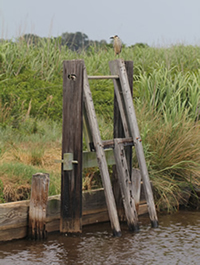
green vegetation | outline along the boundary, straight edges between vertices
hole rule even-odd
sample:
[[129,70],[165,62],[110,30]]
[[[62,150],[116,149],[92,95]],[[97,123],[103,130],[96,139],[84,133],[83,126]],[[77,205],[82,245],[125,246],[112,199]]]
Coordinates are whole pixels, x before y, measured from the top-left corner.
[[[60,187],[60,165],[53,162],[60,158],[61,148],[62,104],[62,60],[81,59],[85,60],[88,75],[109,75],[109,69],[108,62],[114,59],[114,53],[110,45],[94,45],[78,51],[74,51],[65,45],[60,45],[59,39],[42,39],[31,43],[22,38],[15,43],[6,41],[0,42],[0,162],[0,202],[16,199],[28,198],[30,190],[31,175],[39,171],[50,173],[51,179],[50,194],[58,194]],[[130,47],[124,47],[121,56],[125,60],[134,60],[134,102],[141,134],[150,177],[153,183],[155,199],[158,210],[168,207],[168,209],[177,208],[181,200],[185,199],[185,194],[189,191],[200,185],[200,139],[199,135],[200,93],[200,47],[179,45],[163,48],[150,47],[140,44]],[[113,85],[111,80],[104,80],[100,81],[90,81],[93,98],[100,125],[100,130],[104,139],[112,138],[113,106]],[[84,173],[84,188],[87,189],[100,184],[99,171],[95,169]],[[138,166],[135,155],[133,159],[134,166]]]

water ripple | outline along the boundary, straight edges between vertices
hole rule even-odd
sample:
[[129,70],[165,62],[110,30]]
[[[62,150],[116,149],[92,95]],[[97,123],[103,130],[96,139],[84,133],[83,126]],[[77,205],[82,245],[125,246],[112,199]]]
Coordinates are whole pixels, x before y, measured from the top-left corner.
[[60,264],[97,264],[138,265],[143,264],[147,265],[168,264],[172,265],[175,264],[181,265],[196,264],[200,264],[200,257],[199,253],[200,243],[200,212],[192,212],[182,211],[172,215],[159,216],[159,228],[153,229],[150,227],[149,220],[144,218],[141,222],[140,228],[140,232],[135,234],[129,232],[125,224],[122,225],[122,238],[113,238],[109,223],[85,227],[82,235],[76,236],[66,236],[57,234],[49,235],[48,240],[37,242],[25,240],[21,240],[5,243],[0,245],[0,264],[13,265],[51,264],[55,265]]

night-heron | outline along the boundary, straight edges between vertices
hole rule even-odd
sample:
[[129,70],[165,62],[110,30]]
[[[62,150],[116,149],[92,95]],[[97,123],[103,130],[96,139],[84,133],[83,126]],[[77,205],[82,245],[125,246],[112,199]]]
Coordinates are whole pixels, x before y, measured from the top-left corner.
[[117,36],[119,35],[116,35],[109,38],[113,39],[113,46],[115,54],[116,55],[120,54],[122,47],[122,43],[119,37]]

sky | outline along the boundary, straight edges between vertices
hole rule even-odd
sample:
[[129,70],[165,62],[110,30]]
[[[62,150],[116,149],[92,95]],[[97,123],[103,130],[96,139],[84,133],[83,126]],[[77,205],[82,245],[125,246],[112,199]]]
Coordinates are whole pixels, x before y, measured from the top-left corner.
[[146,43],[151,46],[166,46],[175,44],[196,45],[200,45],[200,0],[98,0],[100,1],[92,0],[0,0],[0,38],[9,39],[14,39],[26,33],[30,33],[35,34],[41,37],[57,37],[66,32],[73,33],[79,31],[84,33],[88,36],[90,40],[105,40],[110,44],[110,36],[118,35],[127,46],[133,45],[136,43]]

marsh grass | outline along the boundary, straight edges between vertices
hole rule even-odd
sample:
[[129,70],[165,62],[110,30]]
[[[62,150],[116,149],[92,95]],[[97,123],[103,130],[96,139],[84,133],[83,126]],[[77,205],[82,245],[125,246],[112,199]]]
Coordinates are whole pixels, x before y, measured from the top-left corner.
[[[199,136],[200,124],[199,122],[194,122],[186,116],[182,116],[181,120],[177,115],[177,120],[165,123],[161,114],[153,110],[150,112],[147,106],[143,106],[137,113],[141,134],[143,141],[144,150],[149,173],[153,186],[155,192],[156,202],[158,210],[166,208],[170,211],[176,208],[181,204],[187,204],[187,200],[190,192],[196,187],[200,187],[200,140]],[[135,167],[137,164],[136,157],[134,157]]]

